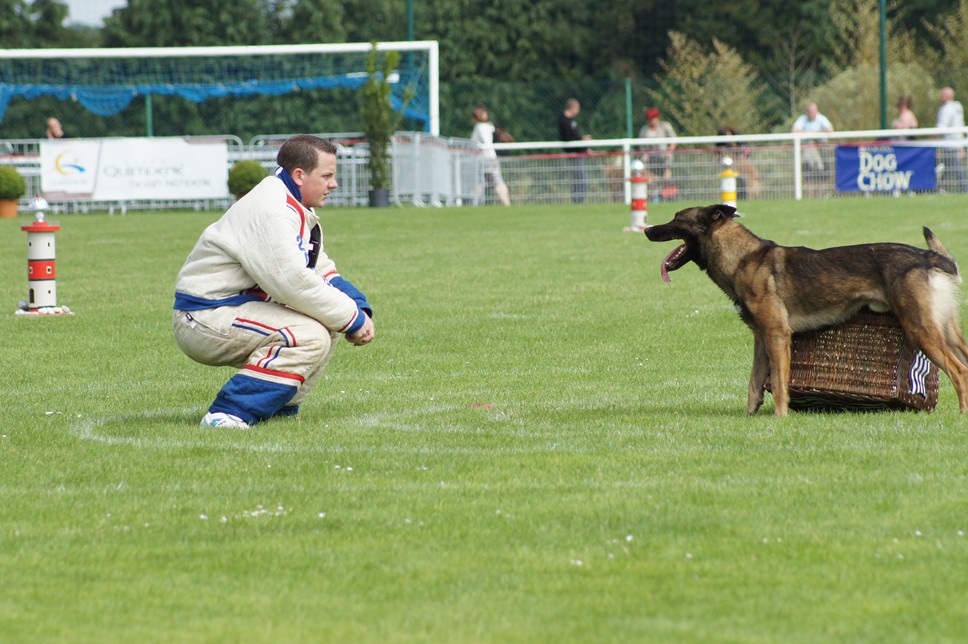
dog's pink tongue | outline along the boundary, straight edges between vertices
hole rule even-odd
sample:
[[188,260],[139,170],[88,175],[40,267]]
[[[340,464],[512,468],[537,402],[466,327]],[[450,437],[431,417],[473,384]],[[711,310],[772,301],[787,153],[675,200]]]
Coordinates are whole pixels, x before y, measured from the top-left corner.
[[[669,275],[669,266],[672,265],[685,250],[685,245],[680,245],[670,252],[664,259],[661,265],[660,273],[662,280],[668,283],[671,283],[671,279]],[[673,270],[679,267],[678,266],[674,266]]]

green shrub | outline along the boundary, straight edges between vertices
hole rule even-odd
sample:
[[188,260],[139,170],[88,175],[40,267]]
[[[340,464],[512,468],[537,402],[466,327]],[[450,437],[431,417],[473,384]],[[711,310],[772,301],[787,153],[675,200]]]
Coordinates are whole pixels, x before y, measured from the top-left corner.
[[26,183],[24,178],[14,166],[0,166],[0,199],[7,200],[17,200],[25,194],[26,190]]
[[265,178],[268,174],[267,170],[259,162],[252,160],[244,160],[236,163],[230,170],[228,180],[229,192],[237,198],[241,198]]
[[403,104],[397,112],[391,103],[392,87],[389,79],[400,64],[400,51],[387,51],[382,57],[374,42],[371,48],[367,64],[367,80],[360,90],[361,114],[364,124],[363,130],[369,145],[370,188],[376,189],[389,187],[390,180],[389,151],[391,141],[402,120],[402,115],[416,91],[409,85],[404,91]]

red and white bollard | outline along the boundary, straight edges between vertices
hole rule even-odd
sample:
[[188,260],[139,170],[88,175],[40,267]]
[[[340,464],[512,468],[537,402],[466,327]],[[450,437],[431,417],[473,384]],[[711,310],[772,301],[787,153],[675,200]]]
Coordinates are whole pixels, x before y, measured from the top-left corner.
[[56,292],[56,257],[55,234],[61,228],[46,221],[44,212],[48,207],[46,200],[38,194],[31,203],[36,212],[35,221],[20,228],[27,232],[28,287],[29,293],[27,302],[22,302],[17,314],[45,315],[73,313],[65,306],[58,306]]
[[721,162],[724,169],[720,174],[721,182],[721,203],[737,208],[737,183],[738,173],[732,168],[733,162],[730,156],[724,156]]
[[648,202],[648,180],[644,175],[644,164],[639,159],[631,163],[632,175],[630,179],[631,191],[631,215],[629,227],[625,228],[625,232],[643,232],[646,226]]

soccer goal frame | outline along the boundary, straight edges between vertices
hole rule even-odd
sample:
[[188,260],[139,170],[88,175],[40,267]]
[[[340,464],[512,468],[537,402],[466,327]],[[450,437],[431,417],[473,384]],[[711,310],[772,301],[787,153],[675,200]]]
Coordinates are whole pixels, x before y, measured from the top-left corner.
[[[401,53],[401,62],[393,78],[392,105],[403,115],[423,123],[426,132],[438,136],[440,132],[439,99],[439,46],[437,41],[391,41],[372,43],[341,43],[258,46],[54,49],[0,49],[0,121],[11,99],[17,97],[30,99],[49,94],[61,100],[76,100],[91,112],[104,116],[121,113],[136,96],[145,96],[150,121],[150,100],[152,95],[177,95],[194,102],[225,96],[279,95],[302,90],[357,89],[366,82],[366,60],[374,44],[380,52],[397,51]],[[160,76],[163,69],[171,70],[170,77]],[[340,69],[334,67],[339,61],[347,66]]]

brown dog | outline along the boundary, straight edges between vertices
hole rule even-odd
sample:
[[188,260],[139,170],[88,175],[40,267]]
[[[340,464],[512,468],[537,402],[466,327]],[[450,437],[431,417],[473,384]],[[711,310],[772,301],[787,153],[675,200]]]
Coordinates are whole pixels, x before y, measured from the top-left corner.
[[960,275],[954,259],[929,229],[923,229],[928,251],[898,243],[877,243],[817,250],[801,247],[785,247],[758,237],[737,221],[735,208],[723,204],[683,209],[667,224],[646,227],[645,234],[652,241],[684,240],[662,263],[661,275],[668,282],[668,271],[676,270],[692,260],[729,296],[754,334],[754,360],[748,388],[747,414],[754,414],[763,403],[766,380],[770,378],[777,416],[786,416],[789,405],[789,378],[792,334],[842,323],[863,308],[896,314],[910,342],[949,376],[957,393],[961,412],[968,413],[968,350],[960,326],[958,314]]

